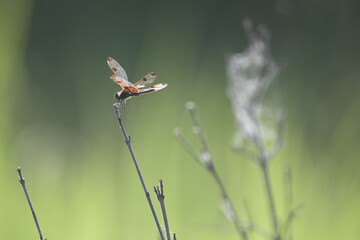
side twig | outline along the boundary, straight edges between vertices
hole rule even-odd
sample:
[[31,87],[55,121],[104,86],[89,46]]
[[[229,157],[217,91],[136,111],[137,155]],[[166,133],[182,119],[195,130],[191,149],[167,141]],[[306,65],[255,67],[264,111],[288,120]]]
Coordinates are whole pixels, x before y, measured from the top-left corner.
[[120,127],[124,136],[125,140],[124,140],[128,148],[134,164],[140,180],[143,189],[149,205],[156,224],[158,229],[158,231],[162,240],[165,240],[159,221],[152,202],[151,199],[150,195],[145,184],[141,171],[134,153],[131,142],[130,136],[126,133],[121,116],[121,115],[118,108],[116,104],[114,104],[115,112],[115,114],[118,120],[119,124]]
[[160,204],[163,216],[165,227],[166,232],[167,240],[171,240],[170,233],[170,232],[167,215],[166,211],[164,198],[165,198],[164,194],[163,185],[163,181],[161,178],[159,181],[159,185],[155,186],[154,185],[154,190],[157,196],[157,198]]
[[288,214],[287,218],[286,218],[283,226],[280,232],[282,232],[282,235],[287,239],[293,239],[293,237],[291,233],[291,226],[295,219],[298,217],[299,213],[302,209],[304,207],[303,204],[299,204],[293,208]]
[[244,208],[246,212],[248,221],[248,223],[246,224],[249,231],[252,231],[257,233],[260,235],[261,235],[267,239],[274,239],[274,235],[267,230],[265,229],[261,226],[257,224],[253,221],[253,218],[248,204],[247,201],[244,201]]
[[[278,217],[276,211],[276,207],[275,202],[270,175],[269,166],[271,159],[269,159],[268,155],[265,149],[264,143],[260,133],[259,132],[259,136],[253,137],[253,141],[257,148],[259,153],[259,156],[257,160],[258,163],[264,180],[264,185],[266,193],[268,200],[269,208],[269,212],[272,224],[273,229],[275,236],[275,240],[281,240],[281,237],[279,232],[278,221]],[[259,120],[254,115],[254,121],[255,119],[258,124]]]
[[274,233],[276,237],[275,240],[280,240],[281,238],[279,231],[278,224],[278,219],[276,211],[276,207],[274,197],[272,186],[270,178],[270,174],[268,162],[263,162],[259,165],[261,165],[262,174],[264,179],[266,194],[267,194],[270,212]]
[[303,204],[299,204],[295,206],[294,205],[293,179],[292,172],[290,166],[286,166],[284,173],[284,187],[285,193],[284,191],[285,200],[284,198],[285,204],[285,210],[287,214],[287,216],[281,229],[280,228],[280,232],[284,238],[285,239],[289,240],[293,240],[294,238],[292,232],[292,224],[294,221],[298,216],[303,207]]
[[[285,211],[288,215],[288,219],[294,219],[292,218],[293,204],[293,186],[292,179],[293,179],[292,175],[292,171],[289,165],[287,165],[284,170],[283,180],[284,184],[284,193]],[[292,232],[291,223],[290,221],[288,228],[285,228],[283,235],[285,239],[287,237],[288,240],[292,240],[293,239]],[[287,222],[286,220],[285,223]]]
[[234,223],[234,225],[241,239],[248,240],[248,235],[247,230],[243,223],[236,212],[231,200],[229,197],[224,185],[215,168],[212,155],[209,150],[209,148],[206,139],[201,127],[200,122],[196,114],[195,109],[195,104],[191,102],[186,103],[186,107],[190,114],[194,127],[195,132],[198,136],[202,145],[202,149],[200,154],[197,153],[185,139],[182,134],[178,131],[174,132],[177,138],[185,149],[191,156],[208,170],[213,177],[221,193],[222,198],[224,205],[226,209],[225,213],[229,220]]
[[46,240],[46,238],[44,238],[41,230],[40,225],[38,220],[29,195],[26,186],[25,179],[24,179],[22,174],[21,167],[16,168],[17,171],[19,176],[19,181],[22,186],[23,189],[28,202],[30,208],[36,225],[40,238],[40,240]]

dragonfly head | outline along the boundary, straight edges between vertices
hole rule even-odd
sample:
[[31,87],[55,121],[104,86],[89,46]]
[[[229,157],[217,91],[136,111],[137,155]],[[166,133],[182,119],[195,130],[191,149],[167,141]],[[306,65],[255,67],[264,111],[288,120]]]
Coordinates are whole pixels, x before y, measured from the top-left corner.
[[137,94],[130,93],[132,92],[121,90],[123,91],[117,92],[114,94],[114,98],[119,101],[120,101],[130,98],[131,96],[135,96]]
[[121,100],[120,93],[121,95],[121,92],[117,92],[114,94],[114,98],[119,101]]

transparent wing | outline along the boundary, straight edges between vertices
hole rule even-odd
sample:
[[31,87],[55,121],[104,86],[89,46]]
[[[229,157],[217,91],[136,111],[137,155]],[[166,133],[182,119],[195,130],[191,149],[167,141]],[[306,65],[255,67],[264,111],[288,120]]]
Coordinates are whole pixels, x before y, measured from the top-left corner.
[[148,88],[141,89],[138,95],[144,94],[160,90],[165,88],[168,84],[159,83],[159,84],[154,85]]
[[154,82],[157,76],[156,73],[152,72],[151,72],[147,74],[142,78],[135,83],[135,86],[139,88],[143,88]]
[[127,87],[127,88],[132,87],[136,88],[137,89],[132,83],[127,81],[120,77],[113,75],[112,76],[111,74],[110,79],[116,83],[123,89]]
[[114,72],[115,76],[119,77],[127,81],[128,81],[128,79],[127,75],[125,71],[120,65],[117,61],[110,57],[108,57],[107,60],[107,62],[111,70]]

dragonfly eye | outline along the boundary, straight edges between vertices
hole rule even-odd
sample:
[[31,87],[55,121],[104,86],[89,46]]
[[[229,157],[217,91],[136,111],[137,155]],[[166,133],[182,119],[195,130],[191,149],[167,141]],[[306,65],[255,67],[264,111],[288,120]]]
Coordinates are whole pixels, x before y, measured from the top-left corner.
[[117,91],[114,95],[114,98],[119,101],[121,100],[120,96]]

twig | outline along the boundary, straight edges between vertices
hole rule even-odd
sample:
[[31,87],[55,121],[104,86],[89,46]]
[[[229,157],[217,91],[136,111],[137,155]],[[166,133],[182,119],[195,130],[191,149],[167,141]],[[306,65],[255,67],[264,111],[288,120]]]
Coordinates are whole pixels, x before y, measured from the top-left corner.
[[247,201],[244,201],[244,208],[245,208],[248,220],[247,228],[250,230],[255,232],[264,237],[268,239],[273,239],[274,237],[274,235],[265,229],[261,226],[260,226],[255,223],[254,223],[252,215],[249,207]]
[[288,234],[289,232],[290,236],[289,235],[288,239],[293,239],[291,235],[291,228],[291,226],[295,219],[298,215],[298,212],[304,207],[303,205],[305,204],[298,204],[295,208],[290,211],[283,225],[282,230],[283,231],[280,231],[285,238]]
[[22,186],[23,189],[25,194],[30,208],[36,225],[40,238],[40,240],[46,240],[46,238],[44,238],[41,230],[40,225],[38,220],[29,195],[26,186],[25,179],[24,179],[22,174],[21,167],[16,168],[17,171],[19,176],[19,181]]
[[[290,166],[286,166],[285,168],[284,175],[284,180],[283,178],[284,183],[284,187],[285,193],[284,191],[285,201],[285,211],[286,211],[288,215],[287,219],[289,219],[292,214],[293,210],[293,195],[292,172]],[[288,240],[292,240],[293,239],[291,225],[291,221],[288,225],[288,227],[286,226],[288,221],[289,220],[286,220],[284,226],[284,231],[283,235],[286,239],[286,235],[288,231]]]
[[270,211],[270,214],[272,222],[274,232],[275,236],[275,240],[280,240],[281,238],[278,227],[278,219],[277,217],[275,203],[274,198],[271,181],[270,179],[270,175],[268,163],[267,161],[262,161],[261,167],[262,173],[264,179],[266,194],[267,194]]
[[204,166],[203,162],[201,162],[199,157],[197,153],[192,147],[186,140],[183,135],[179,129],[175,129],[174,132],[174,134],[180,143],[183,147],[189,154],[192,158],[196,160],[200,165]]
[[[269,164],[271,160],[269,157],[265,148],[263,139],[261,134],[259,130],[259,135],[256,136],[252,139],[254,143],[257,148],[258,154],[258,162],[264,181],[265,189],[268,200],[270,215],[271,220],[275,238],[274,240],[281,240],[281,236],[279,230],[278,217],[276,211],[276,207],[273,192],[271,181],[269,168]],[[260,126],[258,117],[254,114],[253,120],[257,124],[255,125]],[[279,141],[281,140],[280,136],[277,140]],[[281,145],[278,142],[277,145]]]
[[304,204],[299,204],[294,207],[294,202],[293,183],[293,179],[292,172],[290,166],[286,166],[284,173],[284,183],[285,195],[284,193],[285,199],[285,209],[287,213],[287,217],[284,222],[281,232],[283,237],[289,240],[293,240],[292,229],[291,227],[293,222],[298,215],[298,212],[302,209]]
[[125,140],[124,140],[128,148],[130,153],[137,172],[142,186],[148,202],[153,216],[159,232],[160,236],[162,240],[165,240],[160,224],[153,205],[151,199],[150,195],[147,189],[141,172],[136,158],[132,147],[130,136],[128,136],[125,130],[121,116],[117,105],[115,104],[114,103],[115,113],[115,114],[119,122],[119,125],[121,129],[124,136]]
[[159,185],[155,186],[154,185],[154,190],[157,196],[157,198],[160,204],[163,216],[165,227],[167,238],[169,240],[171,240],[170,233],[170,232],[167,215],[166,212],[165,203],[164,199],[165,197],[163,193],[164,193],[163,188],[163,181],[161,178],[159,181]]
[[202,145],[202,149],[201,154],[197,154],[195,150],[191,146],[185,139],[178,130],[175,134],[177,138],[183,146],[189,153],[194,159],[207,168],[213,177],[221,193],[223,200],[227,206],[228,215],[231,215],[231,221],[233,222],[236,229],[240,237],[244,240],[248,240],[248,233],[241,220],[238,216],[232,203],[228,195],[224,185],[216,170],[215,166],[214,166],[212,154],[210,153],[208,145],[204,134],[201,127],[199,119],[196,114],[195,109],[195,104],[191,102],[186,103],[186,107],[189,112],[194,126],[195,132],[198,136],[200,140]]

